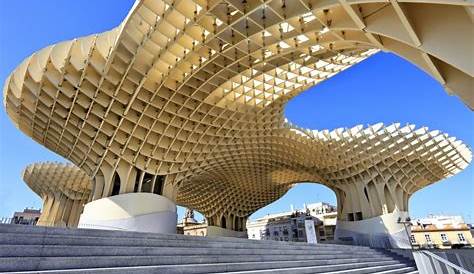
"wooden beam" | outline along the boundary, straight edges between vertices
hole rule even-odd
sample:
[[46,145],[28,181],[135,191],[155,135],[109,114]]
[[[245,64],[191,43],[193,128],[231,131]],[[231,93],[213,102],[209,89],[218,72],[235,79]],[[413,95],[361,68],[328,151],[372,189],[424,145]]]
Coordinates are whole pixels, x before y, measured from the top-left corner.
[[389,0],[402,23],[404,27],[408,33],[413,42],[415,47],[419,47],[421,44],[421,42],[413,27],[413,26],[406,14],[403,4],[399,4],[397,0]]

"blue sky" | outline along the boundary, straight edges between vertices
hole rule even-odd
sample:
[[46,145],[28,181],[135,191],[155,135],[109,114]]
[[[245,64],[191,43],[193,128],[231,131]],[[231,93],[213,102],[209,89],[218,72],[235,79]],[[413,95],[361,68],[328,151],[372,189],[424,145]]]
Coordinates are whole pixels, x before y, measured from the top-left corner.
[[[381,122],[388,124],[395,122],[403,124],[411,123],[443,131],[462,140],[472,148],[474,144],[474,114],[456,97],[448,95],[438,83],[425,73],[397,56],[386,53],[380,53],[363,62],[304,92],[289,103],[285,112],[289,120],[303,127],[315,129],[332,129],[340,127],[351,127],[358,124],[366,125]],[[121,22],[133,4],[134,0],[79,0],[75,1],[57,0],[28,1],[24,0],[0,1],[0,84],[4,82],[9,73],[25,58],[34,52],[53,43],[111,29]],[[41,200],[24,183],[20,177],[22,169],[28,164],[39,161],[65,161],[64,159],[36,143],[16,129],[7,117],[2,104],[0,114],[0,217],[10,216],[13,211],[22,209],[27,206],[41,207]],[[414,194],[410,201],[410,211],[412,216],[419,217],[432,213],[462,215],[471,222],[474,222],[474,169],[471,164],[464,172],[425,188]],[[323,201],[335,203],[335,197],[331,190],[321,185],[304,183],[291,190],[279,200],[255,213],[253,218],[269,213],[288,210],[291,204],[301,208],[304,203]]]

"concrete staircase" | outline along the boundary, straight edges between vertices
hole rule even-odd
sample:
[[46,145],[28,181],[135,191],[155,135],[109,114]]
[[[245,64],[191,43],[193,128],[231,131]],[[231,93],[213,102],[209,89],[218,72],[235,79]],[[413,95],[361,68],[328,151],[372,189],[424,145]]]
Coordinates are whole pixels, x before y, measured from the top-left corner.
[[417,273],[414,263],[387,251],[377,250],[366,247],[325,244],[311,245],[299,243],[268,241],[260,241],[232,238],[211,238],[177,235],[82,229],[73,229],[11,225],[0,225],[0,272],[43,273],[248,273],[308,273],[349,274],[376,273],[391,274],[408,273],[413,274]]

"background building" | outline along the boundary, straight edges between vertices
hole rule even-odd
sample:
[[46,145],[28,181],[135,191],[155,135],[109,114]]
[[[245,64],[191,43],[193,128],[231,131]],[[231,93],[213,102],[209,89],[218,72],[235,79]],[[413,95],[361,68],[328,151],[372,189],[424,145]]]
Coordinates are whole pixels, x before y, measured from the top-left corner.
[[316,217],[320,222],[316,228],[317,233],[318,241],[321,242],[332,240],[334,240],[334,236],[336,227],[337,217],[337,207],[323,202],[318,202],[320,203],[315,203],[307,205],[306,207],[310,214],[312,216]]
[[183,218],[181,223],[177,224],[177,233],[186,235],[195,236],[227,236],[232,237],[247,238],[246,232],[236,232],[228,230],[223,230],[220,228],[212,226],[209,226],[206,219],[201,221],[197,221],[194,217],[194,211],[191,209],[186,209],[185,215]]
[[247,232],[249,239],[285,241],[306,242],[307,240],[305,228],[305,220],[310,219],[314,221],[318,242],[330,240],[334,240],[334,235],[337,213],[336,207],[326,203],[314,203],[316,204],[304,205],[303,210],[292,210],[288,212],[270,214],[252,221],[247,221]]
[[432,215],[425,218],[419,219],[412,222],[410,241],[415,248],[437,248],[444,249],[449,248],[472,247],[473,239],[469,226],[466,224],[461,216],[432,216]]
[[196,236],[207,236],[207,223],[197,221],[194,217],[194,211],[191,209],[186,209],[186,211],[181,223],[180,222],[177,226],[177,233],[180,234]]
[[41,214],[41,210],[39,209],[30,208],[26,208],[21,212],[15,212],[12,218],[10,223],[13,224],[32,225],[36,225],[39,219]]
[[184,235],[199,236],[208,236],[208,227],[207,223],[203,222],[201,223],[194,224],[192,225],[184,226],[183,229],[183,233]]

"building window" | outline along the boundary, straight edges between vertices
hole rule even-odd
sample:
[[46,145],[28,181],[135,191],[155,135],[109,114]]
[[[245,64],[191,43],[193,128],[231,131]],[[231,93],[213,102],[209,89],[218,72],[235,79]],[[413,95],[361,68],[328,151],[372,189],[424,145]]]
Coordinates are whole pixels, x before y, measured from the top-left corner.
[[410,236],[410,240],[412,244],[416,244],[416,240],[414,235],[413,234]]
[[458,235],[459,242],[464,243],[466,242],[466,240],[463,234],[461,233],[456,234]]
[[429,234],[425,234],[424,237],[425,235],[425,239],[428,244],[431,244],[432,242],[431,238]]
[[349,213],[347,214],[348,218],[348,221],[354,221],[354,214],[353,213]]
[[297,229],[293,229],[292,232],[293,232],[292,235],[293,238],[297,238],[298,236],[298,230]]
[[445,233],[441,233],[441,236],[442,242],[448,242],[448,238],[446,234]]

